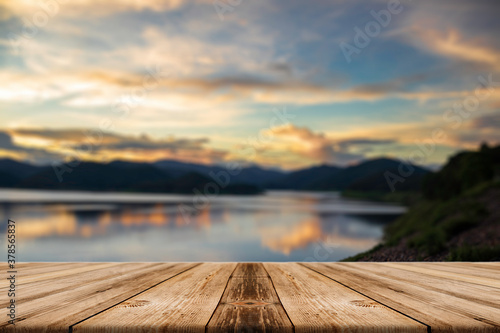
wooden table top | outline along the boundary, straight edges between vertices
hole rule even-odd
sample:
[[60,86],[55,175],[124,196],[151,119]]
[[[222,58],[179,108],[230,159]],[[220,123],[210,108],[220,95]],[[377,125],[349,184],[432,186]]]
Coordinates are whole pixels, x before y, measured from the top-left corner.
[[[500,332],[500,263],[18,263],[15,269],[15,325],[9,324],[10,286],[9,278],[0,280],[1,306],[4,312],[0,320],[0,331],[117,332],[328,332],[336,331],[357,332]],[[4,272],[9,271],[4,264]]]

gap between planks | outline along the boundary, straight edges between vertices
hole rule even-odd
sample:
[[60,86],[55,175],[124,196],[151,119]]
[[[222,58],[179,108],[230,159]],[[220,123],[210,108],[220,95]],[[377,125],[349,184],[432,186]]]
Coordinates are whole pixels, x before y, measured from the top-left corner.
[[[22,266],[31,273],[21,285],[38,294],[25,297],[33,310],[39,310],[38,300],[50,304],[58,294],[68,306],[54,310],[45,310],[26,320],[39,325],[30,328],[40,328],[41,321],[57,323],[59,328],[66,321],[63,331],[86,332],[106,330],[139,330],[150,329],[197,332],[240,331],[323,332],[349,330],[369,332],[373,330],[431,332],[449,332],[500,332],[500,322],[497,315],[500,308],[495,302],[500,292],[495,278],[500,266],[484,263],[447,265],[440,263],[395,264],[389,263],[210,263],[182,263],[170,273],[165,264],[142,264],[155,278],[151,279],[136,272],[130,272],[130,278],[113,278],[119,289],[105,289],[106,283],[112,284],[110,278],[128,269],[133,263],[105,263],[86,266],[70,262],[65,270],[59,265],[52,271],[42,265]],[[57,278],[59,283],[50,287],[57,295],[46,295],[45,288],[52,278]],[[93,293],[102,291],[109,295],[92,306]],[[70,282],[83,273],[87,276],[72,288]],[[85,291],[90,296],[87,301],[73,297]],[[70,316],[65,319],[47,319],[64,312]],[[31,329],[20,321],[21,329]],[[140,277],[140,287],[134,283]],[[50,323],[49,330],[57,327]],[[146,319],[151,313],[154,318]],[[110,268],[116,271],[107,273]]]
[[73,327],[93,317],[98,315],[119,305],[155,287],[173,278],[199,266],[202,263],[197,263],[192,266],[191,266],[186,269],[181,271],[176,274],[169,277],[143,290],[117,303],[92,315],[73,324],[69,326],[68,332],[71,333],[73,332]]

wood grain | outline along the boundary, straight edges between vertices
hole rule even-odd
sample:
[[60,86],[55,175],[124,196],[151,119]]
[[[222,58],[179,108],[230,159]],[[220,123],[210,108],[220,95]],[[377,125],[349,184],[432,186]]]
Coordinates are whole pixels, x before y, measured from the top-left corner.
[[221,298],[230,276],[236,267],[236,263],[204,263],[192,269],[187,271],[112,308],[73,326],[73,332],[132,332],[157,331],[180,332],[205,332],[205,329]]
[[[58,332],[68,332],[69,326],[110,307],[154,285],[188,269],[196,265],[183,263],[175,264],[153,263],[125,263],[123,264],[108,264],[108,267],[64,278],[47,281],[20,286],[16,296],[18,320],[15,326],[7,323],[6,316],[1,316],[0,327],[1,331],[31,332],[35,331]],[[8,300],[2,298],[1,305],[3,309],[7,306]]]
[[220,303],[215,312],[207,327],[207,332],[293,332],[293,327],[285,312],[275,291],[272,281],[261,263],[239,263],[229,281]]
[[[445,272],[447,278],[453,277],[453,274],[457,274],[468,279],[467,281],[473,283],[483,283],[487,285],[491,285],[491,280],[498,283],[500,272],[500,265],[493,265],[486,263],[483,265],[470,265],[473,263],[439,263],[435,262],[429,263],[424,263],[417,262],[413,263],[398,263],[401,268],[411,269],[413,267],[417,268],[418,267],[432,270],[436,273],[440,273]],[[482,282],[479,278],[486,278]]]
[[[38,283],[44,281],[52,281],[50,284],[54,285],[53,281],[56,280],[73,275],[81,275],[82,273],[110,267],[114,265],[121,265],[117,263],[62,263],[54,265],[53,263],[46,263],[45,265],[30,269],[30,267],[26,267],[16,268],[17,274],[17,286],[23,286],[32,283]],[[0,293],[7,289],[9,282],[2,279],[0,282]]]
[[[500,288],[500,282],[499,275],[488,277],[481,276],[481,272],[478,272],[478,275],[473,275],[473,270],[470,269],[462,270],[459,272],[451,266],[444,270],[435,268],[430,265],[398,265],[395,263],[383,263],[383,265],[394,267],[398,267],[409,271],[431,275],[440,278],[452,279],[466,282],[472,284],[479,284],[496,288]],[[442,267],[446,267],[446,265],[442,265]]]
[[[336,263],[332,264],[314,263],[304,263],[303,265],[323,274],[363,294],[430,326],[433,332],[499,332],[499,327],[500,313],[497,309],[479,304],[469,299],[452,296],[440,291],[433,290],[427,286],[418,285],[418,275],[403,280],[399,278],[394,280],[382,263]],[[370,265],[378,265],[378,269],[374,272]]]
[[500,289],[477,283],[471,283],[462,281],[462,279],[455,279],[455,275],[445,276],[430,274],[428,269],[422,270],[414,270],[410,269],[409,265],[394,265],[386,263],[363,263],[362,268],[374,273],[380,274],[395,281],[400,281],[408,283],[451,296],[469,300],[479,305],[480,304],[495,308],[500,310]]
[[4,309],[0,321],[0,332],[18,331],[23,332],[93,332],[97,331],[138,332],[154,331],[183,332],[326,332],[338,331],[355,332],[449,332],[457,333],[480,332],[500,332],[500,263],[231,263],[18,263],[16,284],[17,326],[8,325],[5,313],[9,300],[7,296],[8,280],[0,281],[0,306]]
[[296,263],[281,264],[277,263],[265,263],[264,266],[271,277],[284,308],[297,332],[338,332],[342,331],[365,332],[427,332],[427,327],[413,320],[339,284],[324,276]]

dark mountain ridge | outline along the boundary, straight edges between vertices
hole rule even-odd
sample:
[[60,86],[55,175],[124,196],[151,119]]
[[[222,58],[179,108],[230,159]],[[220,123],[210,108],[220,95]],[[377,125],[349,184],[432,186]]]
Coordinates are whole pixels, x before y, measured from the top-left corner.
[[[239,188],[245,193],[258,193],[265,189],[337,191],[349,190],[376,191],[385,192],[389,190],[383,173],[387,171],[397,172],[397,168],[400,162],[389,159],[378,159],[366,161],[357,165],[343,168],[335,166],[322,165],[289,172],[264,168],[255,165],[243,167],[232,172],[221,165],[207,165],[168,160],[151,163],[122,161],[118,160],[105,164],[90,162],[83,162],[61,174],[61,179],[58,178],[52,166],[35,166],[11,160],[0,160],[0,187],[69,190],[158,192],[173,193],[188,193],[187,187],[200,188],[213,181],[220,187],[221,193]],[[428,171],[416,166],[414,175],[400,185],[400,190],[418,190],[421,179]]]

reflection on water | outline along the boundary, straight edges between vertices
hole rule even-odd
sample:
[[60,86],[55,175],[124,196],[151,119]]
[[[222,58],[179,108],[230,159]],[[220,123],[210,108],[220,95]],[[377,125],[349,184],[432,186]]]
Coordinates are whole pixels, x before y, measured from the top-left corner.
[[[164,196],[156,198],[156,204],[148,204],[138,199],[135,203],[131,196],[125,200],[112,200],[108,197],[89,200],[87,193],[78,201],[78,194],[74,192],[71,200],[64,200],[64,194],[53,203],[13,202],[0,204],[0,218],[4,221],[10,218],[16,221],[18,260],[25,261],[305,261],[335,261],[368,249],[377,244],[381,237],[384,224],[390,221],[403,211],[401,207],[340,199],[337,194],[311,193],[272,192],[261,196],[239,197],[221,196],[212,199],[209,205],[199,211],[197,215],[187,219],[179,209],[180,202],[186,202],[186,197]],[[2,228],[1,242],[5,245],[5,228]]]

